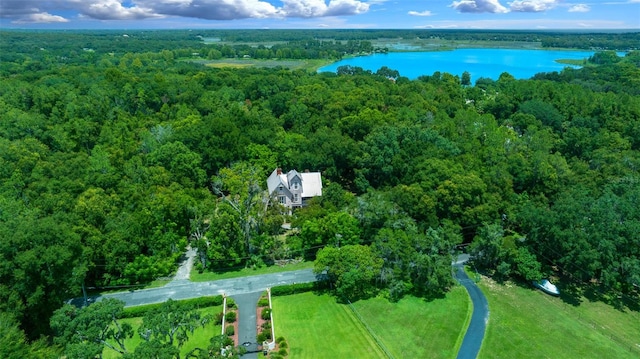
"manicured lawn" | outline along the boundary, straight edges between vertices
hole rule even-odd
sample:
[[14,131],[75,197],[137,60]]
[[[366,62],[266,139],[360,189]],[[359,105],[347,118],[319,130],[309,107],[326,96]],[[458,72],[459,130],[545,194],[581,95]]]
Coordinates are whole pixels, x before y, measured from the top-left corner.
[[354,306],[369,326],[395,358],[455,358],[468,324],[472,310],[472,306],[465,288],[456,285],[444,298],[430,301],[410,296],[405,297],[397,303],[391,303],[385,299],[377,298],[355,302]]
[[479,285],[488,300],[490,311],[489,323],[479,358],[640,358],[640,312],[621,312],[603,303],[583,301],[578,307],[565,303],[562,299],[550,296],[540,291],[510,283],[498,284],[484,276]]
[[[209,322],[205,327],[198,328],[190,336],[188,341],[180,348],[181,356],[183,356],[191,350],[197,347],[206,348],[209,344],[210,338],[221,334],[221,327],[220,323]],[[122,319],[121,322],[131,324],[134,330],[134,335],[132,338],[125,340],[125,346],[129,352],[133,352],[142,340],[138,334],[137,331],[142,322],[142,317],[132,318]],[[202,316],[209,314],[214,315],[222,311],[222,306],[215,306],[201,309]],[[105,359],[120,358],[120,355],[112,349],[105,348],[103,352],[103,358]]]
[[347,306],[336,303],[334,298],[326,294],[318,295],[309,292],[294,295],[272,298],[273,303],[275,332],[276,337],[282,336],[286,338],[290,349],[289,357],[298,359],[311,358],[358,358],[369,359],[386,357],[377,344]]
[[313,262],[309,261],[310,262],[301,262],[293,264],[288,264],[284,266],[277,266],[277,265],[255,269],[245,268],[223,272],[209,272],[199,273],[195,270],[192,270],[190,276],[190,280],[196,282],[200,282],[234,278],[266,274],[277,273],[302,269],[313,268]]

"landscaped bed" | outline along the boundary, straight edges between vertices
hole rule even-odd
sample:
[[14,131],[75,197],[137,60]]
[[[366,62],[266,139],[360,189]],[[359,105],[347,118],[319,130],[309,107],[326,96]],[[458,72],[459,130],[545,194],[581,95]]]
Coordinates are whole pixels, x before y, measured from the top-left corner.
[[490,310],[489,323],[479,358],[640,358],[640,312],[620,311],[601,302],[592,302],[585,300],[578,305],[567,304],[560,298],[550,296],[530,286],[520,286],[510,282],[499,284],[486,277],[482,277],[479,285],[487,298]]

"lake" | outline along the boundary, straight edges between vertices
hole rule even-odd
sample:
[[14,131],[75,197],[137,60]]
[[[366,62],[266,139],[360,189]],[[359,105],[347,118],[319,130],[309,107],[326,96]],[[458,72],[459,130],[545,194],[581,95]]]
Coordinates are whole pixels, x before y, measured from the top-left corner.
[[435,71],[446,72],[460,76],[465,70],[471,74],[472,83],[480,77],[485,77],[497,80],[502,72],[507,72],[518,79],[527,79],[540,72],[560,71],[569,65],[554,62],[558,59],[575,59],[580,60],[590,57],[595,52],[587,51],[533,50],[511,49],[458,49],[450,51],[418,52],[394,52],[386,54],[377,54],[346,59],[321,68],[318,72],[335,72],[339,66],[348,65],[361,68],[375,72],[383,66],[399,71],[400,75],[413,79],[423,75],[432,75]]

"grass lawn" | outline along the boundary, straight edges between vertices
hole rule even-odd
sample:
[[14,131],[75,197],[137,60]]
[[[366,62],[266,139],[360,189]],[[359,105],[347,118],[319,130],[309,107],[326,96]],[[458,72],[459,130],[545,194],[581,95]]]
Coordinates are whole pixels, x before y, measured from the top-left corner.
[[479,358],[640,358],[640,313],[619,311],[603,303],[585,301],[576,306],[563,302],[561,298],[552,297],[540,291],[507,282],[505,285],[499,284],[483,276],[479,285],[487,298],[490,310],[489,324]]
[[195,270],[191,270],[190,279],[191,281],[198,282],[218,280],[265,274],[277,273],[302,269],[313,268],[313,262],[310,261],[306,262],[301,262],[292,264],[288,264],[284,266],[277,266],[277,265],[255,269],[248,268],[244,268],[222,272],[207,272],[199,273]]
[[383,352],[349,308],[345,305],[337,304],[334,298],[327,294],[319,295],[309,292],[281,297],[272,297],[274,313],[275,336],[284,336],[289,345],[290,351],[289,357],[298,359],[311,358],[361,358],[365,359],[386,358]]
[[392,303],[382,298],[375,298],[357,302],[353,304],[367,324],[395,358],[455,358],[468,324],[472,310],[472,305],[465,289],[461,286],[456,286],[443,298],[430,301],[410,296],[405,297],[397,303]]
[[[183,356],[196,347],[206,348],[209,344],[211,337],[221,334],[221,327],[220,323],[216,323],[210,322],[204,327],[197,328],[190,336],[188,341],[180,348],[181,356]],[[123,323],[128,323],[132,325],[134,331],[134,335],[132,338],[125,340],[125,346],[129,352],[133,352],[142,340],[138,334],[137,331],[142,322],[142,317],[138,317],[134,318],[128,318],[120,320]],[[113,350],[106,347],[103,352],[103,359],[110,359],[121,358],[120,354]],[[222,306],[215,306],[202,309],[199,311],[204,315],[210,314],[213,315],[222,311]]]

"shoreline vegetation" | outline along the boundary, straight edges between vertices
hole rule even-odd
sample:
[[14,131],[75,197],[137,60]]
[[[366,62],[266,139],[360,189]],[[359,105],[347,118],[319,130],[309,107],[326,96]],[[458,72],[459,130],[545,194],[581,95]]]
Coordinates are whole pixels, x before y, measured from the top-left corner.
[[[358,54],[348,54],[339,59],[281,59],[225,58],[213,60],[201,59],[184,59],[190,62],[199,63],[212,68],[246,68],[251,67],[274,68],[281,67],[293,70],[305,70],[314,72],[323,67],[349,58],[372,55],[378,53],[440,52],[464,49],[504,49],[550,51],[585,51],[574,47],[544,47],[541,41],[525,41],[451,40],[427,38],[425,39],[382,38],[371,41],[372,45],[376,51]],[[244,42],[222,41],[218,37],[216,42],[208,38],[203,38],[203,43],[209,45],[213,44],[220,45],[243,45],[251,47],[264,47],[269,48],[275,45],[285,45],[287,41],[253,42]],[[586,60],[564,59],[555,59],[554,62],[575,66],[587,66]]]

